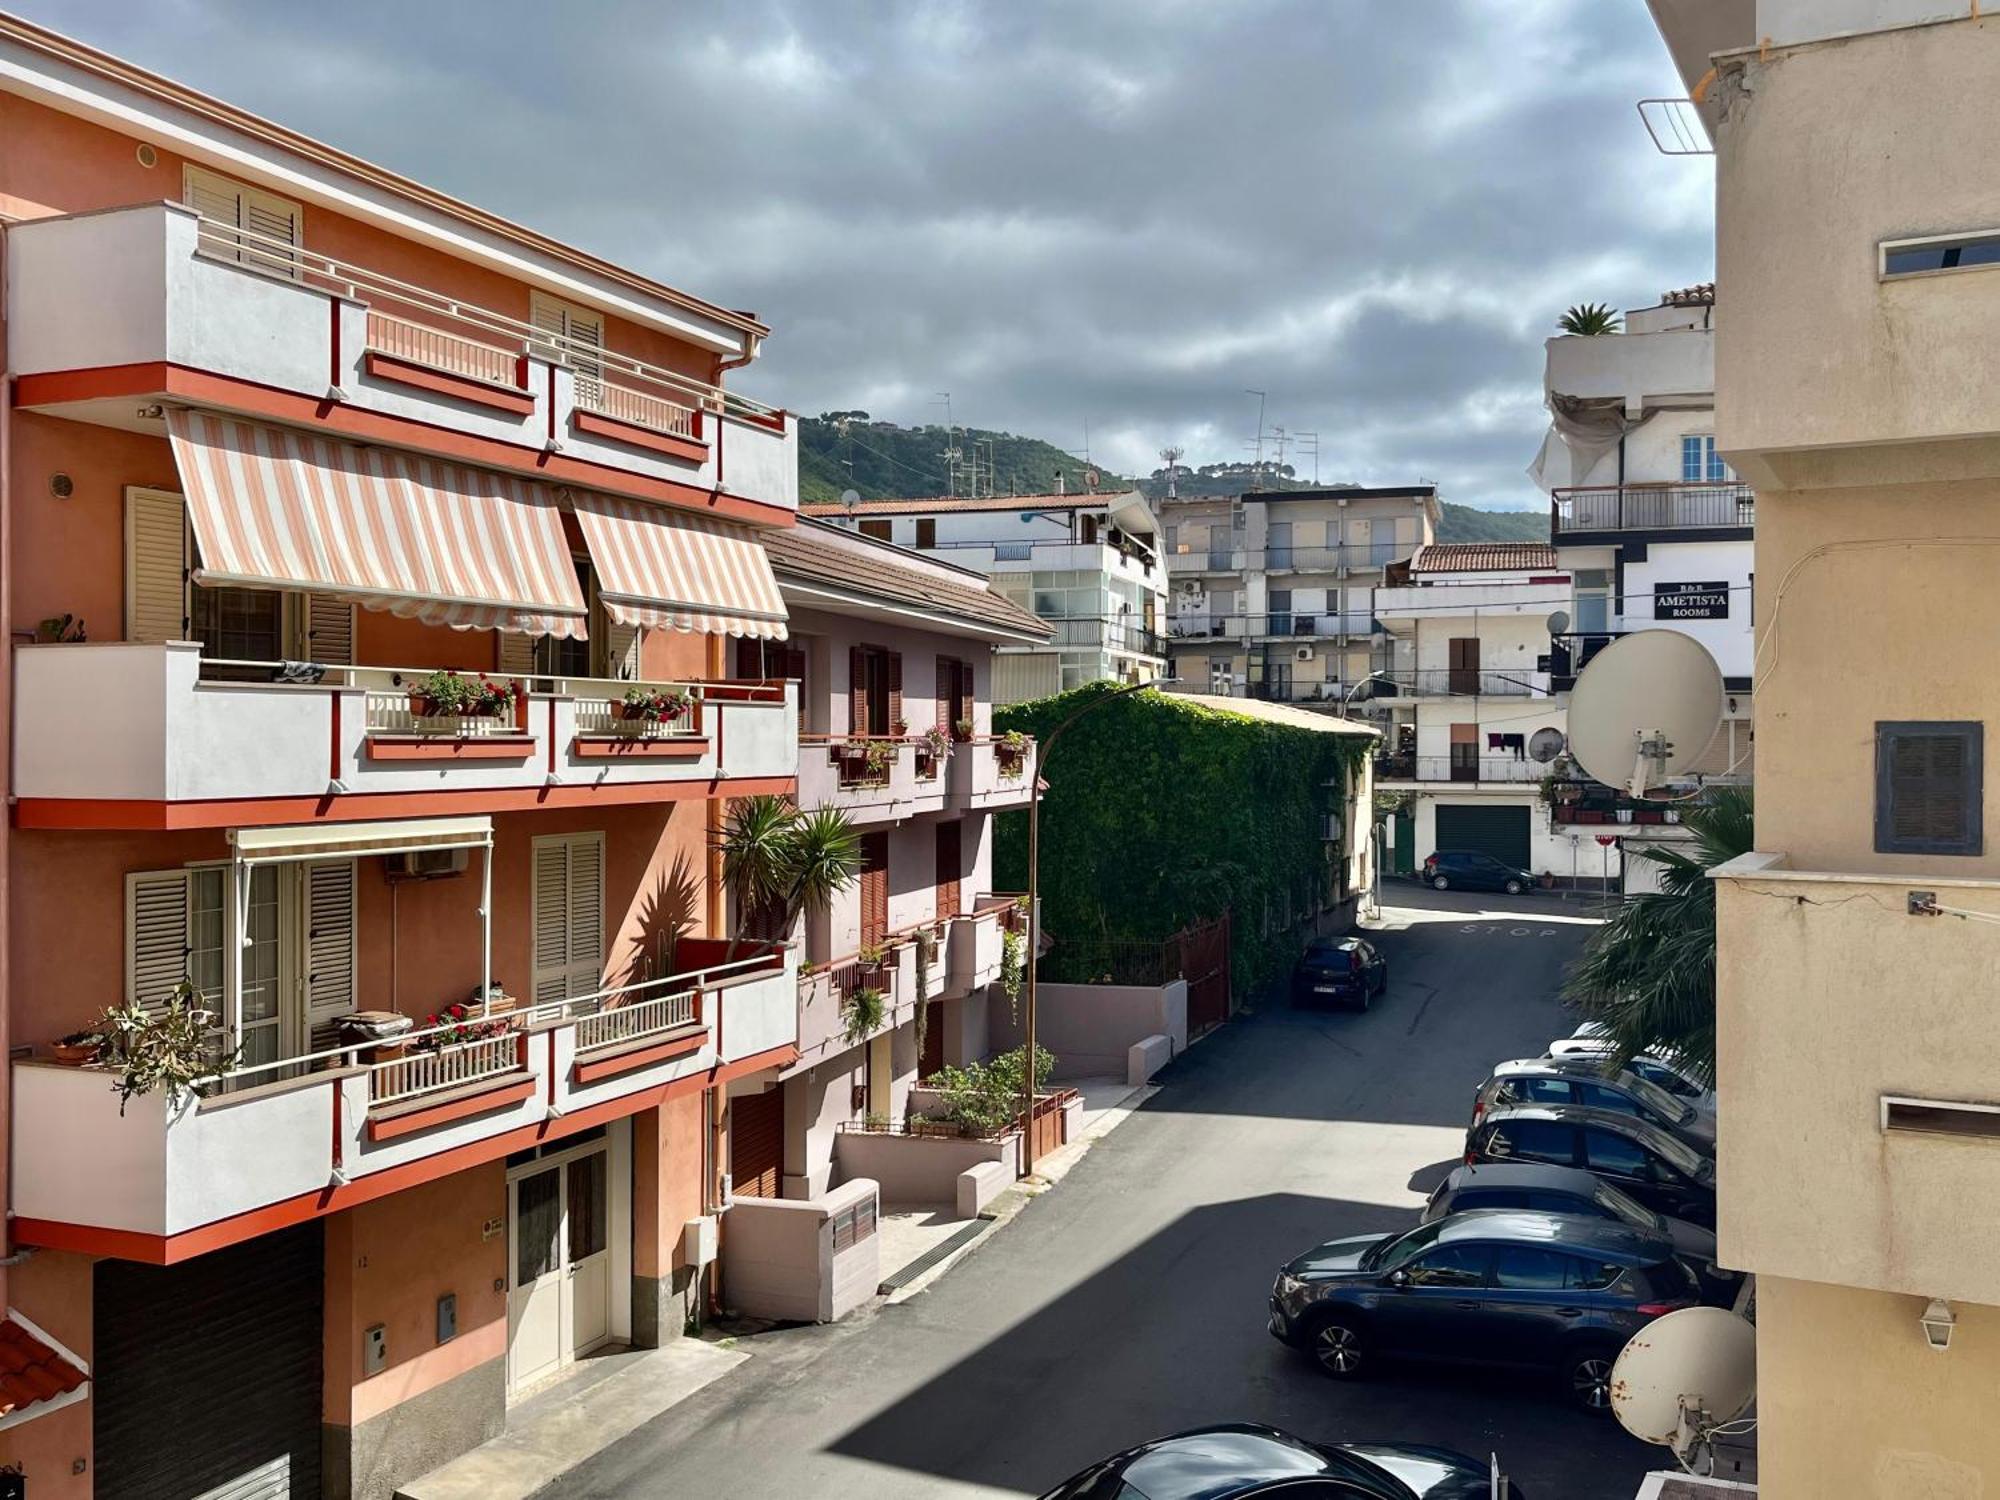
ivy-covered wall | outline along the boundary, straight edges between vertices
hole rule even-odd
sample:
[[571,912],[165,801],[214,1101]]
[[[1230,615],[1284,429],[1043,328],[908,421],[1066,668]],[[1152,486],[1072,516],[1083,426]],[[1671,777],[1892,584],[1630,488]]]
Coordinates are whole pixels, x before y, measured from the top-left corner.
[[[1156,939],[1231,910],[1235,990],[1245,994],[1289,972],[1303,939],[1279,925],[1306,916],[1308,904],[1324,898],[1335,873],[1323,818],[1344,808],[1346,790],[1375,743],[1369,736],[1329,733],[1256,719],[1150,690],[1102,704],[1072,724],[1044,759],[1040,867],[1044,927],[1057,943]],[[994,709],[995,730],[1021,730],[1045,744],[1051,730],[1113,686],[1096,683],[1052,698]],[[1027,813],[1011,811],[997,819],[994,867],[996,889],[1021,891],[1027,888]]]

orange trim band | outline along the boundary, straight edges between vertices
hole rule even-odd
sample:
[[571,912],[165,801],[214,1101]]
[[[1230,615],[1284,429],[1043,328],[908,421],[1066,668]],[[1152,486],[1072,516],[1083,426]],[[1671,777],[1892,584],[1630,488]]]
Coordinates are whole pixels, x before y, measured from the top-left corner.
[[579,759],[696,759],[708,753],[711,743],[708,738],[657,739],[593,736],[577,735],[572,742],[572,754]]
[[304,1195],[174,1235],[160,1235],[21,1217],[12,1221],[15,1243],[161,1265],[177,1263],[201,1254],[402,1191],[501,1158],[523,1148],[566,1137],[765,1068],[790,1066],[799,1057],[795,1044],[786,1044],[726,1065],[432,1156],[357,1178],[348,1184]]
[[574,411],[571,420],[574,431],[658,453],[697,464],[706,460],[709,449],[706,443],[656,431],[638,424],[583,411]]
[[295,822],[348,822],[390,818],[591,808],[796,794],[797,777],[729,778],[712,777],[660,783],[604,783],[483,790],[340,794],[332,796],[173,802],[160,800],[24,798],[14,806],[14,827],[25,829],[154,831],[274,825]]
[[665,480],[654,479],[615,467],[502,440],[479,437],[442,426],[262,386],[256,383],[164,362],[142,363],[16,376],[13,401],[16,408],[38,408],[104,398],[123,399],[166,396],[297,425],[334,431],[361,440],[433,452],[474,463],[766,526],[792,526],[797,520],[793,509]]
[[365,351],[363,363],[364,373],[372,377],[423,389],[437,394],[523,416],[531,414],[535,405],[533,397],[526,391],[511,391],[476,378],[434,369],[400,357],[376,351]]
[[364,1129],[371,1141],[387,1141],[419,1133],[450,1122],[501,1109],[531,1097],[536,1090],[533,1077],[521,1077],[428,1108],[387,1116],[369,1115]]
[[578,1060],[571,1066],[574,1083],[584,1085],[630,1072],[700,1050],[708,1039],[705,1030],[609,1056],[588,1060]]
[[525,760],[533,754],[533,736],[476,736],[458,737],[388,734],[370,734],[365,741],[365,753],[370,760]]

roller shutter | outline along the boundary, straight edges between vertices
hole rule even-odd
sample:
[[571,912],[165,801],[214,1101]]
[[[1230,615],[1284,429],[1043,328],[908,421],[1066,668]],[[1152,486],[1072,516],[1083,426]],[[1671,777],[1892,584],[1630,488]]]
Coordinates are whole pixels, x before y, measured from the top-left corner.
[[1436,850],[1482,852],[1514,868],[1525,869],[1530,867],[1531,809],[1519,806],[1490,806],[1440,803],[1436,809]]
[[315,1221],[163,1268],[107,1259],[94,1267],[93,1433],[95,1494],[133,1500],[315,1500],[320,1494],[323,1244],[322,1225]]
[[737,1096],[729,1100],[730,1164],[732,1194],[736,1197],[780,1198],[781,1192],[783,1129],[783,1088],[773,1088],[761,1094]]

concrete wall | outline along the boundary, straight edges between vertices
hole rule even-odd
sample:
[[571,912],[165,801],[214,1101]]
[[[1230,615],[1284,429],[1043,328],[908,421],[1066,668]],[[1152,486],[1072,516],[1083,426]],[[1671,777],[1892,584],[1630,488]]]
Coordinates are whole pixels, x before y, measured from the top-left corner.
[[978,1163],[993,1161],[1014,1162],[1015,1140],[985,1141],[843,1130],[836,1138],[835,1167],[843,1184],[866,1178],[879,1184],[882,1203],[889,1208],[955,1207],[958,1175]]
[[726,1211],[722,1240],[723,1299],[726,1306],[740,1315],[801,1322],[834,1322],[873,1295],[880,1283],[880,1234],[871,1234],[841,1252],[834,1249],[834,1217],[875,1199],[877,1218],[881,1209],[875,1182],[857,1179],[808,1200],[739,1199]]
[[[1055,1079],[1125,1077],[1130,1045],[1156,1033],[1171,1036],[1177,1053],[1188,1046],[1186,981],[1177,979],[1163,986],[1121,986],[1043,983],[1038,986],[1037,1044],[1053,1055]],[[994,1054],[1011,1050],[1024,1044],[1024,1029],[1002,1003],[989,1008],[989,1048]]]

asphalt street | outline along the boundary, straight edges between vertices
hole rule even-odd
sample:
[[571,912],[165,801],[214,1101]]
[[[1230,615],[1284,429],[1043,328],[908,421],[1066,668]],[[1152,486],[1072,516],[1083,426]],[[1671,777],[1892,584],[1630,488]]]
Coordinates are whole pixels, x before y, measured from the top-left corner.
[[1555,999],[1561,971],[1591,928],[1586,906],[1545,899],[1443,893],[1393,886],[1376,938],[1392,964],[1391,991],[1366,1016],[1265,1007],[1222,1028],[1171,1065],[1148,1104],[1096,1144],[1077,1167],[920,1295],[832,1327],[779,1330],[741,1341],[750,1361],[575,1471],[552,1493],[564,1496],[818,1496],[829,1500],[1036,1494],[1106,1453],[1192,1424],[1260,1420],[1317,1439],[1425,1442],[1498,1456],[1531,1500],[1630,1500],[1642,1475],[1668,1456],[1565,1404],[1552,1382],[1530,1375],[1388,1370],[1361,1384],[1337,1384],[1265,1333],[1265,1301],[1278,1264],[1325,1238],[1413,1223],[1422,1196],[1459,1153],[1472,1092],[1492,1061],[1533,1054],[1572,1027]]

